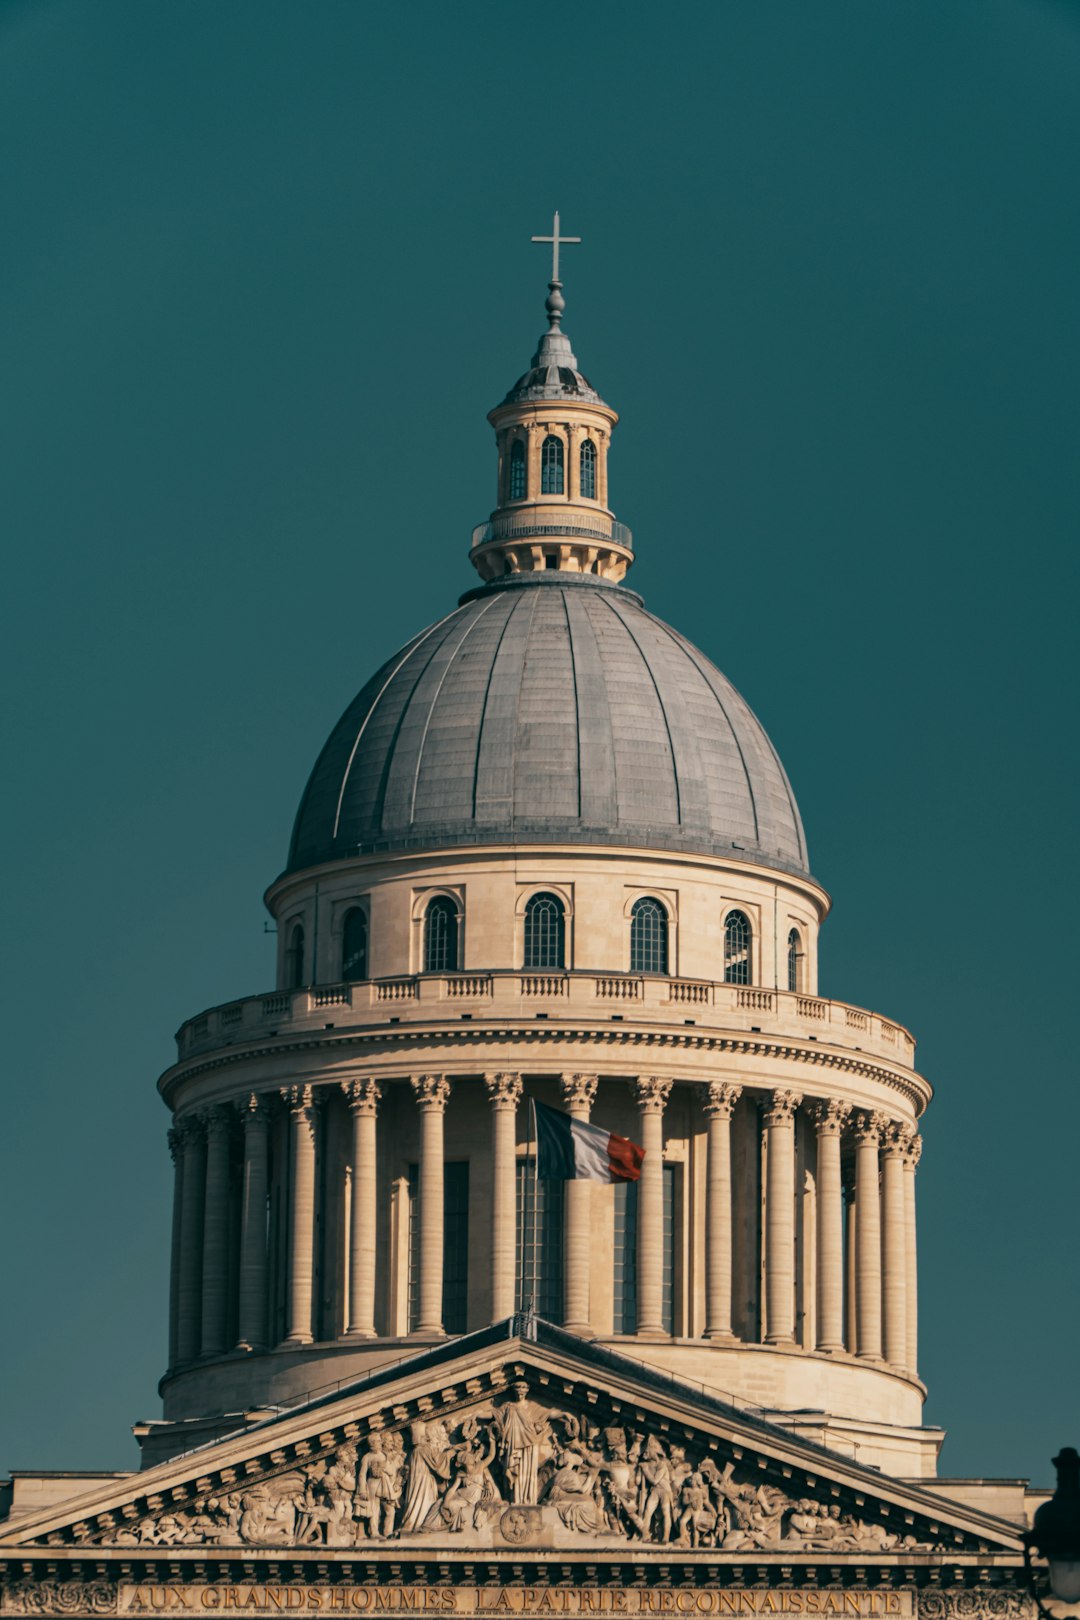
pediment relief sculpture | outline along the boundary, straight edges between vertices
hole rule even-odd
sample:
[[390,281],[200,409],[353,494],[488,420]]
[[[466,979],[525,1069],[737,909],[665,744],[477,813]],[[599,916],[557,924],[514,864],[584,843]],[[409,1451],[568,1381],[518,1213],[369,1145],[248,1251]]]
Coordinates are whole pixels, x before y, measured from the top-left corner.
[[535,1399],[523,1378],[501,1396],[444,1414],[371,1420],[370,1431],[298,1464],[279,1453],[277,1470],[242,1479],[243,1469],[227,1470],[229,1488],[173,1495],[139,1516],[125,1509],[74,1528],[79,1542],[124,1547],[322,1547],[342,1549],[401,1542],[451,1544],[460,1537],[462,1547],[620,1545],[747,1551],[865,1553],[930,1550],[932,1543],[849,1511],[841,1502],[787,1491],[766,1478],[756,1461],[680,1430],[679,1441],[651,1430],[648,1422],[597,1424],[587,1414]]

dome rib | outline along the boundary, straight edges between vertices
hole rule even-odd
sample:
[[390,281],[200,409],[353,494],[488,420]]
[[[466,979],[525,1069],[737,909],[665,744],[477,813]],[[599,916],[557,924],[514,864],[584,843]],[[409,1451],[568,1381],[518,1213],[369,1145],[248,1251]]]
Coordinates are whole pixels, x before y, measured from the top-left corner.
[[479,588],[382,666],[342,716],[316,763],[300,805],[287,870],[295,871],[368,852],[506,844],[616,845],[726,856],[794,872],[807,871],[805,839],[789,782],[771,743],[750,708],[716,667],[674,629],[646,611],[637,595],[600,577],[547,572],[507,577]]

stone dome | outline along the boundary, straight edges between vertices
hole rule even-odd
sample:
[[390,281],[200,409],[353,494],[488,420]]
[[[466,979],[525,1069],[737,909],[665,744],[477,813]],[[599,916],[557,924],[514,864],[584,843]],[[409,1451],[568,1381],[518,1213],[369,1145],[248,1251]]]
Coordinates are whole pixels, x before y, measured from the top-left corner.
[[808,870],[805,838],[795,799],[779,758],[757,718],[724,675],[681,635],[646,610],[639,595],[595,577],[554,571],[510,576],[465,594],[456,610],[417,636],[372,676],[337,724],[316,763],[298,811],[287,871],[379,851],[460,847],[494,843],[616,845],[726,856],[804,875]]

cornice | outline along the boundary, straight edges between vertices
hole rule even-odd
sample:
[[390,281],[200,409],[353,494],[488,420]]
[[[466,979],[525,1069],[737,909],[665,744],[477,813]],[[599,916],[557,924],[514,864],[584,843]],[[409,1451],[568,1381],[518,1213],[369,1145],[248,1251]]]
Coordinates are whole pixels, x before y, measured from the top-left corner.
[[694,1051],[782,1061],[868,1080],[902,1096],[920,1118],[932,1097],[932,1086],[921,1076],[888,1068],[861,1055],[820,1044],[736,1033],[712,1034],[698,1028],[545,1022],[443,1024],[411,1022],[406,1026],[381,1024],[331,1031],[316,1031],[291,1037],[280,1036],[244,1047],[232,1046],[170,1067],[160,1076],[157,1089],[167,1103],[178,1085],[198,1076],[253,1061],[301,1052],[392,1048],[400,1051],[415,1047],[418,1062],[431,1067],[433,1045],[483,1050],[510,1042],[541,1048],[587,1041],[591,1046],[624,1051]]

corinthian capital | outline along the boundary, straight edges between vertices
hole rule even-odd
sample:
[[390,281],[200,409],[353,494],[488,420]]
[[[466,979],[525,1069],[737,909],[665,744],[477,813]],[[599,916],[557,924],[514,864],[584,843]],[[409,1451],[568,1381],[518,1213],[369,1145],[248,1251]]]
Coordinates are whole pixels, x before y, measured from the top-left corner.
[[271,1109],[269,1097],[252,1092],[240,1099],[236,1104],[237,1112],[245,1128],[265,1128],[269,1123],[271,1116]]
[[178,1164],[182,1158],[184,1142],[184,1133],[181,1127],[173,1126],[167,1131],[167,1141],[171,1157],[174,1165]]
[[595,1100],[598,1086],[598,1076],[594,1073],[576,1073],[561,1075],[560,1082],[562,1098],[568,1109],[583,1112],[587,1117]]
[[205,1137],[205,1125],[201,1114],[195,1110],[176,1119],[174,1128],[180,1139],[182,1148],[186,1149],[202,1141]]
[[494,1109],[516,1109],[522,1096],[522,1082],[519,1074],[515,1072],[498,1072],[485,1076],[485,1085],[490,1103]]
[[791,1091],[779,1090],[768,1094],[763,1106],[763,1120],[766,1126],[786,1125],[793,1123],[796,1112],[802,1100],[801,1094]]
[[895,1156],[906,1158],[914,1132],[910,1126],[896,1121],[888,1121],[882,1132],[882,1148],[885,1155],[890,1157]]
[[812,1116],[818,1136],[840,1136],[851,1111],[851,1103],[834,1099],[821,1101],[815,1104],[812,1110]]
[[880,1143],[883,1133],[888,1127],[890,1122],[884,1114],[877,1112],[860,1112],[854,1116],[852,1130],[857,1146],[868,1145],[877,1147]]
[[665,1107],[674,1082],[669,1078],[657,1076],[648,1076],[635,1079],[630,1082],[634,1099],[641,1111],[647,1113],[661,1113]]
[[295,1121],[313,1125],[316,1117],[318,1107],[322,1104],[322,1096],[309,1083],[282,1088],[280,1094],[291,1115]]
[[342,1082],[342,1089],[351,1111],[355,1115],[375,1116],[382,1097],[382,1090],[375,1078],[368,1077]]
[[450,1083],[445,1077],[437,1075],[422,1075],[412,1077],[411,1083],[420,1111],[434,1111],[444,1114],[450,1095]]
[[730,1119],[736,1103],[742,1092],[742,1087],[728,1082],[713,1081],[700,1085],[699,1093],[703,1110],[709,1118]]
[[923,1145],[923,1139],[917,1131],[911,1130],[905,1152],[905,1163],[913,1173],[921,1158]]
[[218,1104],[210,1106],[203,1110],[203,1120],[208,1136],[227,1133],[232,1125],[232,1107],[227,1104]]

